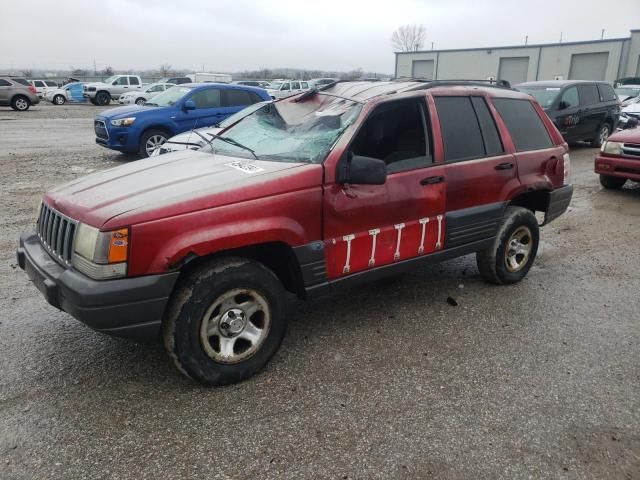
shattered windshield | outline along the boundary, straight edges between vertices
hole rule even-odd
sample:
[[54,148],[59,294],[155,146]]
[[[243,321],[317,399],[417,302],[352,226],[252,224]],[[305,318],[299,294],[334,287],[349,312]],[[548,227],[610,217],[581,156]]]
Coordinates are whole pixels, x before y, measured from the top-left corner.
[[361,111],[361,105],[345,99],[326,98],[321,101],[291,102],[282,102],[266,104],[225,131],[221,135],[225,138],[233,141],[235,145],[215,137],[209,146],[203,149],[226,155],[275,161],[290,162],[321,163],[331,148],[347,127],[353,123]]

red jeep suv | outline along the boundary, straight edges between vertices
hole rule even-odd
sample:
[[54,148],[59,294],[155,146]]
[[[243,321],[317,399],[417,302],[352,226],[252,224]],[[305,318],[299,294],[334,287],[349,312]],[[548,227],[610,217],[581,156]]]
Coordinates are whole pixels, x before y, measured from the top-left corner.
[[522,280],[536,259],[540,227],[534,212],[544,213],[544,225],[566,211],[574,189],[568,183],[569,156],[562,136],[532,97],[517,91],[478,82],[340,82],[263,106],[218,135],[206,135],[207,144],[200,151],[186,150],[142,160],[81,178],[44,194],[34,231],[22,234],[17,261],[50,303],[100,332],[132,338],[161,338],[178,368],[193,379],[210,384],[225,384],[245,379],[262,368],[278,348],[286,331],[287,291],[304,298],[403,271],[411,267],[475,253],[480,274],[491,283],[508,284]]

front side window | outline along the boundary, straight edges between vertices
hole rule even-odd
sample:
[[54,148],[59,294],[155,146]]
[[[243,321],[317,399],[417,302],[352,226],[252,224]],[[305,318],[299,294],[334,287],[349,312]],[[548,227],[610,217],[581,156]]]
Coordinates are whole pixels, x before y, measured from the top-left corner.
[[476,116],[470,97],[459,96],[461,97],[434,97],[442,132],[445,154],[445,162],[457,161],[482,157],[486,154],[479,122]]
[[518,152],[536,150],[549,148],[553,146],[550,136],[542,120],[530,101],[522,99],[494,98],[493,102],[500,115],[505,123]]
[[195,103],[196,109],[217,108],[221,106],[220,89],[208,89],[201,91],[197,92],[189,99]]
[[285,91],[291,90],[290,89],[290,85],[287,81],[287,83],[283,83],[280,89],[280,90]]
[[591,105],[596,104],[600,102],[600,97],[597,88],[595,84],[588,84],[586,85],[579,85],[578,88],[580,100],[580,105]]
[[358,132],[349,149],[352,154],[380,159],[384,161],[387,166],[387,173],[392,173],[426,167],[433,162],[431,142],[427,140],[426,132],[428,131],[426,107],[422,98],[384,103],[379,106],[371,113]]
[[292,82],[292,89],[297,90],[295,89],[300,89],[300,83],[298,82]]
[[126,77],[120,77],[112,83],[114,84],[112,85],[124,86],[128,85],[128,78]]
[[229,140],[214,138],[205,150],[241,158],[288,162],[321,163],[326,157],[332,146],[358,116],[362,107],[354,102],[341,100],[323,106],[323,110],[318,110],[318,104],[310,101],[293,104],[285,103],[266,103],[220,134]]
[[571,87],[563,92],[559,106],[563,109],[578,107],[579,105],[579,100],[578,91],[576,87]]

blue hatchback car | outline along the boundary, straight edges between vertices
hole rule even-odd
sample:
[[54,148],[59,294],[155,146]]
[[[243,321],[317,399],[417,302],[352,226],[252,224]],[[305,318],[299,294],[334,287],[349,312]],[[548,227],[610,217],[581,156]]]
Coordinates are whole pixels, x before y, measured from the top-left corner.
[[96,116],[94,122],[97,143],[105,147],[126,153],[138,153],[146,158],[169,138],[175,135],[192,129],[214,125],[247,106],[259,102],[271,100],[270,96],[264,89],[240,85],[206,83],[204,84],[183,84],[175,86],[154,97],[143,106],[125,106],[107,110]]

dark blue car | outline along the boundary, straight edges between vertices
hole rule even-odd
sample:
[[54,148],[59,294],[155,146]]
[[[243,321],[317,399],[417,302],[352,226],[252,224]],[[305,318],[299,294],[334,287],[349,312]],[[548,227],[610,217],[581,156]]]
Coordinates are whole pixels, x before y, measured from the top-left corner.
[[205,84],[184,84],[173,87],[154,97],[143,106],[127,106],[110,109],[95,117],[94,126],[97,143],[105,147],[127,153],[137,153],[145,157],[149,155],[169,138],[177,134],[196,128],[214,125],[249,105],[272,99],[264,89],[240,85],[207,83]]

